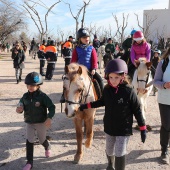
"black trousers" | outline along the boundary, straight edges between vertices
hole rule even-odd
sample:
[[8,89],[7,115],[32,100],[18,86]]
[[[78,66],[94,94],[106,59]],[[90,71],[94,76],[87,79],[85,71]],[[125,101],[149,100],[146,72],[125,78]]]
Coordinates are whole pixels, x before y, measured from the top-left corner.
[[45,60],[40,60],[40,74],[43,75],[44,73]]
[[170,139],[170,105],[166,105],[162,104],[159,103],[159,107],[161,120],[160,138],[160,143],[162,151],[165,152],[168,150],[168,146]]
[[51,80],[53,76],[55,68],[55,64],[57,63],[48,63],[47,65],[46,76],[45,74],[46,79]]
[[71,58],[65,58],[65,66],[68,66],[70,64],[71,60]]

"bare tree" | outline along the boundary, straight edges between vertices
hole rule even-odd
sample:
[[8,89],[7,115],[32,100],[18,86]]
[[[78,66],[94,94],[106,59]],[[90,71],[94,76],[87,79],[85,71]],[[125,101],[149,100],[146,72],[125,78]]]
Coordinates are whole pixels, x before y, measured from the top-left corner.
[[89,4],[91,0],[90,0],[86,3],[84,0],[84,4],[81,8],[80,6],[80,10],[79,8],[78,11],[76,15],[73,14],[70,3],[66,3],[66,1],[65,4],[67,4],[69,7],[70,12],[73,18],[75,19],[76,23],[76,33],[78,31],[79,23],[79,18],[82,11],[83,9],[83,16],[81,22],[81,27],[83,27],[84,23],[85,14],[86,10],[86,8]]
[[61,39],[63,43],[64,41],[64,34],[65,36],[64,32],[60,29],[60,27],[57,28],[57,33],[60,38],[61,35]]
[[91,0],[90,0],[87,2],[84,1],[83,12],[83,14],[81,22],[81,28],[85,27],[84,26],[84,22],[86,10],[86,8],[89,4]]
[[124,13],[122,14],[123,18],[122,25],[119,25],[118,19],[117,16],[112,14],[114,18],[116,23],[117,29],[115,36],[117,36],[117,32],[119,34],[120,38],[120,43],[122,44],[124,40],[125,36],[125,28],[126,30],[128,23],[128,19],[129,15],[128,13],[126,17]]
[[[40,2],[42,1],[38,1],[26,0],[28,1],[24,1],[24,5],[22,5],[24,8],[29,14],[31,18],[35,24],[41,36],[40,38],[42,42],[43,37],[48,33],[48,28],[47,19],[48,15],[51,11],[53,7],[57,4],[61,2],[61,0],[59,0],[48,8],[42,3]],[[42,7],[47,9],[47,11],[45,15],[44,16],[44,20],[42,20],[37,10],[36,11],[36,6],[42,6]],[[32,4],[27,3],[29,2]],[[44,21],[44,25],[43,23]]]
[[16,4],[14,2],[6,1],[0,1],[3,4],[0,4],[0,41],[4,42],[11,34],[16,32],[21,29],[24,28],[25,25],[22,13],[19,11],[14,9],[14,7],[12,7]]
[[148,15],[150,14],[145,13],[144,15],[145,19],[146,23],[145,21],[145,25],[146,26],[142,27],[139,21],[139,17],[138,14],[134,13],[136,16],[139,28],[141,29],[143,33],[145,38],[148,39],[148,38],[150,34],[150,28],[153,23],[157,18],[157,16],[153,17],[153,18]]

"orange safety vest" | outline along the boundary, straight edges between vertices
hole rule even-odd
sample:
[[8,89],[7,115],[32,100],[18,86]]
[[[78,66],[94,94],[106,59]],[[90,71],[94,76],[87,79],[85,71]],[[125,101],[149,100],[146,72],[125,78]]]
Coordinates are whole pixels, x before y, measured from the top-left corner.
[[47,46],[44,51],[44,53],[50,52],[57,53],[57,48],[54,46]]
[[71,48],[72,50],[73,46],[72,43],[70,41],[66,41],[68,42],[65,42],[62,48],[64,49],[64,47],[69,48]]
[[39,51],[43,51],[44,53],[45,47],[46,49],[45,45],[41,45],[39,48]]

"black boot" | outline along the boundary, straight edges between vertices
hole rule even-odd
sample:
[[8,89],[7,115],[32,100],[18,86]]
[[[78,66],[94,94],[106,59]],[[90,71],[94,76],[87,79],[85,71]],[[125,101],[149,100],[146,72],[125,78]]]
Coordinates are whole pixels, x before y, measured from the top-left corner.
[[18,85],[20,81],[17,79],[17,83]]
[[160,133],[160,137],[161,151],[162,151],[161,154],[161,160],[163,164],[169,164],[170,163],[168,151],[169,139],[170,139],[169,135],[169,131],[165,131],[167,130],[162,126],[161,127]]
[[115,157],[115,170],[125,170],[125,155],[121,157]]
[[47,139],[43,142],[42,146],[43,145],[45,149],[46,150],[50,150],[51,148],[51,146]]
[[32,168],[33,166],[33,154],[34,148],[33,143],[30,143],[27,139],[26,144],[26,152],[27,164],[31,164]]
[[107,170],[116,170],[114,168],[115,156],[109,156],[106,154],[108,161],[108,165],[106,169]]
[[20,83],[22,80],[20,75],[19,78]]

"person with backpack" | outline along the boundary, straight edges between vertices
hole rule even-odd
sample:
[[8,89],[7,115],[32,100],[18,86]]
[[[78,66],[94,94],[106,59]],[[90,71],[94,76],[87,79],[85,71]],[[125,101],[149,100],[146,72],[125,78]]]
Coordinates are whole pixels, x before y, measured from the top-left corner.
[[71,61],[72,56],[73,42],[73,37],[71,36],[70,35],[68,41],[65,42],[62,47],[62,52],[65,62],[65,66],[69,65]]
[[154,83],[153,81],[154,86],[158,88],[158,95],[157,99],[159,107],[161,121],[160,136],[161,154],[161,159],[162,163],[166,164],[170,164],[170,159],[169,155],[168,150],[170,139],[170,46],[164,54],[163,53],[162,59],[158,64],[158,66],[157,66],[154,78]]
[[95,108],[105,106],[105,110],[103,122],[104,122],[104,130],[106,138],[106,155],[108,159],[108,165],[107,170],[125,170],[125,157],[128,143],[129,139],[132,134],[133,114],[137,121],[141,131],[141,140],[144,144],[146,137],[146,127],[144,118],[143,118],[140,106],[140,103],[136,94],[133,88],[129,85],[128,80],[126,76],[128,71],[127,65],[124,60],[119,59],[115,59],[110,61],[106,67],[105,72],[105,77],[107,81],[107,85],[104,88],[101,98],[96,101],[80,105],[80,110],[83,111],[84,109]]
[[[44,148],[45,149],[44,153],[46,158],[50,157],[51,155],[51,146],[49,142],[46,138],[46,134],[47,128],[51,127],[51,125],[52,119],[55,113],[55,106],[49,97],[44,93],[40,90],[40,85],[44,84],[43,83],[43,79],[42,77],[39,73],[35,72],[31,72],[26,76],[25,81],[26,86],[28,90],[28,92],[24,93],[17,106],[16,111],[17,113],[21,113],[24,112],[24,120],[26,124],[26,156],[27,162],[23,169],[24,170],[31,170],[33,167],[34,144],[35,136],[35,131],[37,132],[37,136],[40,142]],[[47,113],[47,109],[48,111],[50,113]]]
[[15,69],[15,73],[17,82],[17,85],[20,81],[21,83],[22,77],[22,69],[25,68],[24,62],[26,57],[25,58],[25,54],[19,42],[16,42],[15,46],[12,50],[12,54],[11,57],[13,60],[13,65]]
[[104,86],[103,81],[101,77],[96,71],[96,70],[98,66],[97,62],[98,62],[97,54],[95,48],[91,45],[89,45],[89,35],[90,37],[88,30],[84,28],[80,28],[77,33],[77,41],[78,39],[77,45],[73,51],[72,56],[71,63],[75,62],[76,63],[81,64],[87,67],[87,68],[91,74],[90,76],[92,76],[94,80],[95,79],[96,79],[100,87],[101,91],[103,91]]
[[38,53],[38,57],[40,61],[40,74],[43,76],[45,76],[44,68],[46,59],[45,56],[44,49],[45,51],[46,45],[46,40],[43,40],[42,44],[40,45],[39,50],[37,53]]

